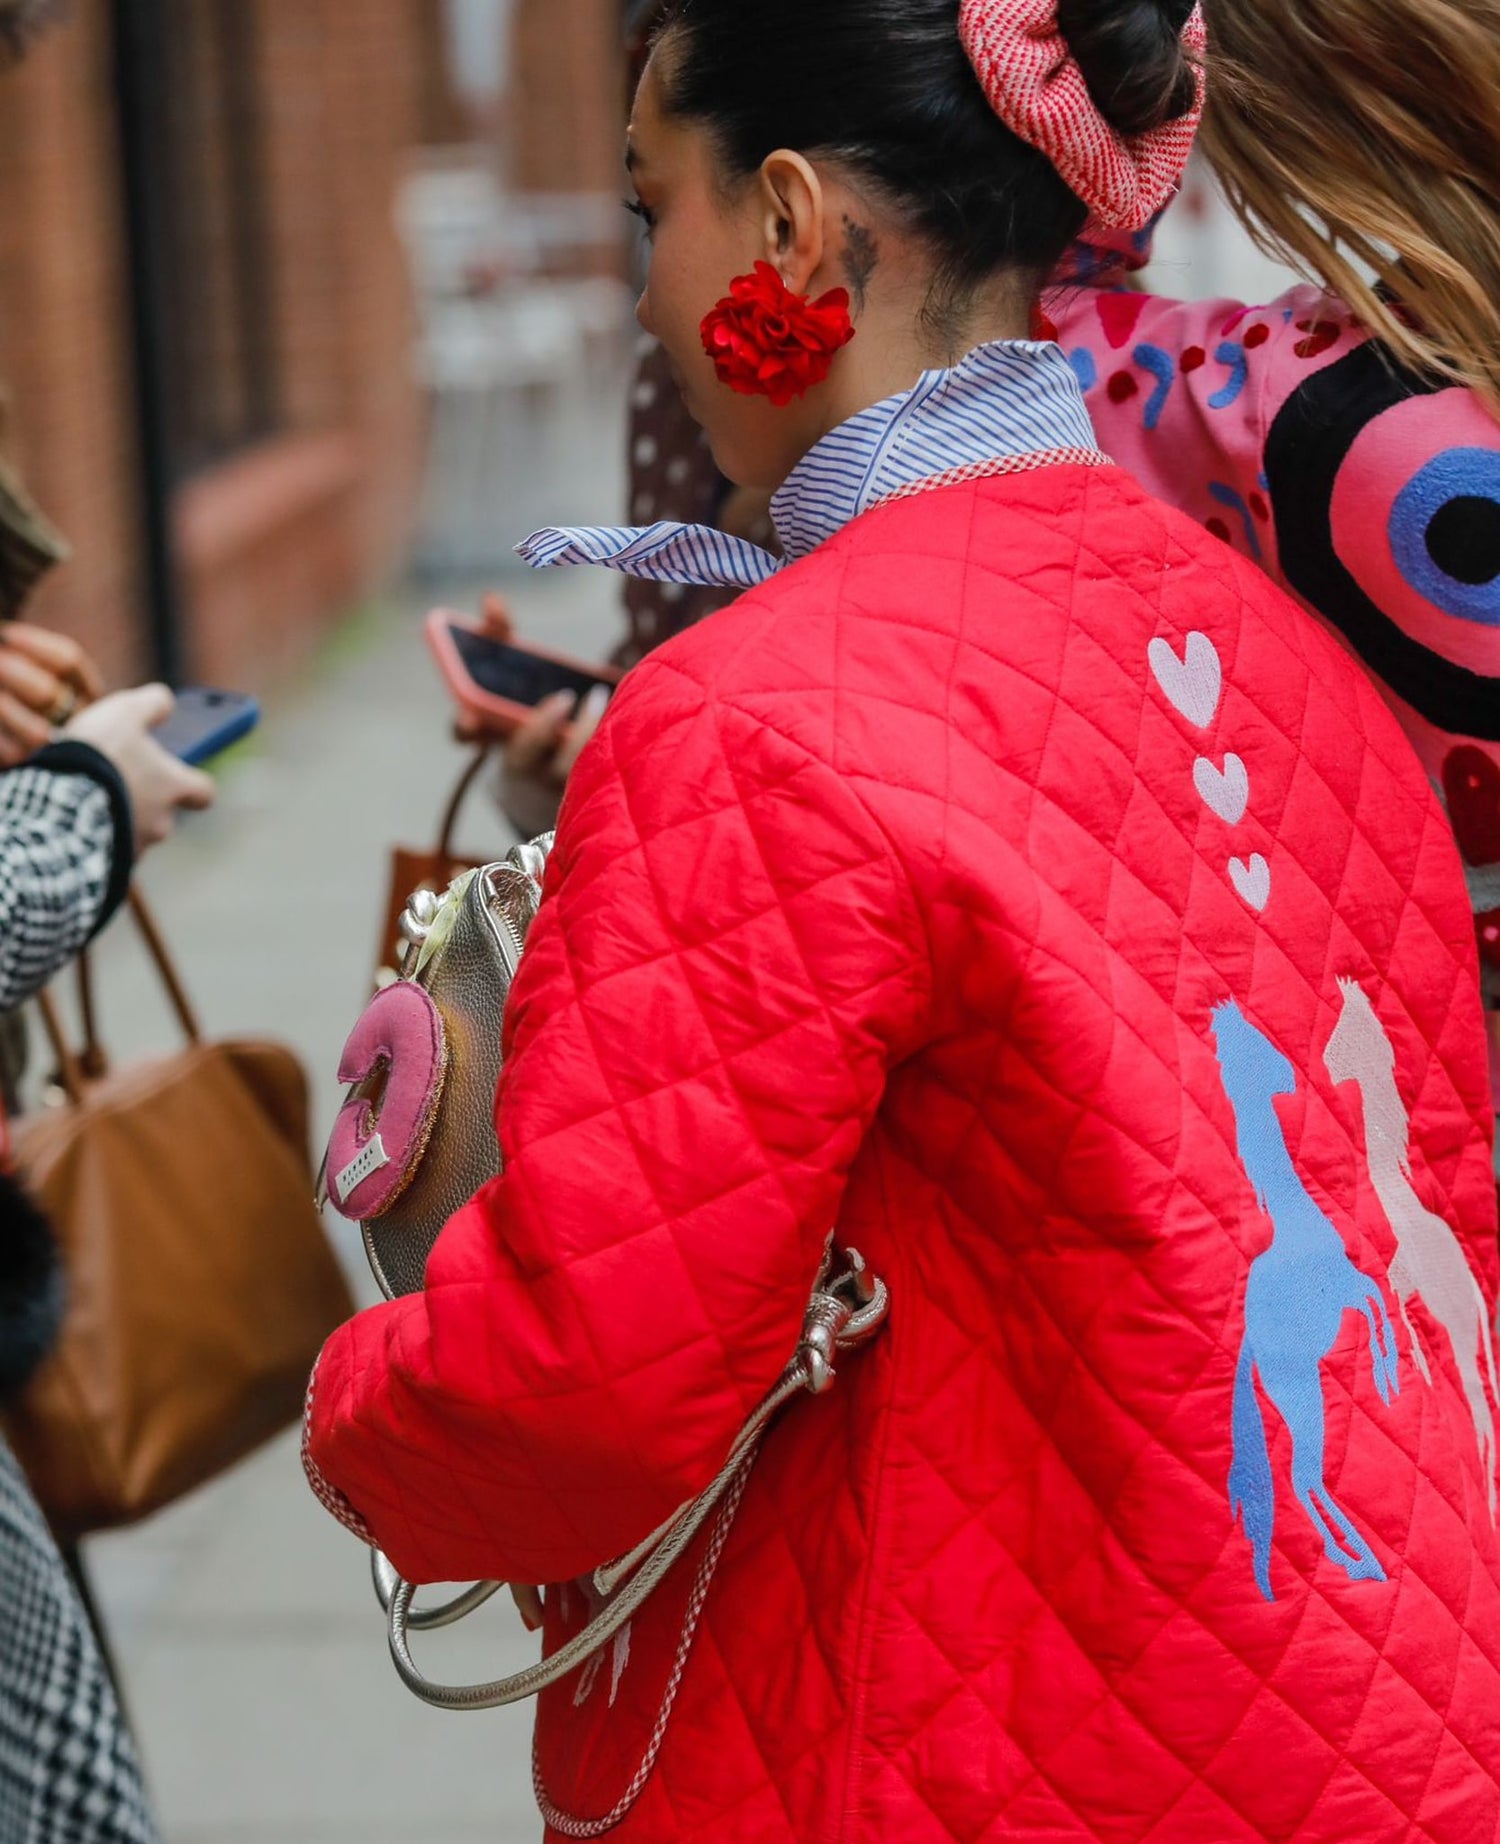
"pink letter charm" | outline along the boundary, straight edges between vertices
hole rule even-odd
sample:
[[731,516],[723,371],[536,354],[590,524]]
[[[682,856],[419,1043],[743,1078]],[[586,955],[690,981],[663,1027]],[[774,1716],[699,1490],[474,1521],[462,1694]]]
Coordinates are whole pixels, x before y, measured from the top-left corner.
[[341,1082],[364,1085],[383,1070],[386,1081],[377,1107],[366,1095],[352,1095],[340,1113],[328,1146],[328,1193],[341,1214],[355,1221],[374,1220],[390,1209],[410,1181],[427,1146],[445,1075],[446,1049],[442,1018],[427,991],[404,980],[381,991],[366,1009],[347,1042],[338,1071]]

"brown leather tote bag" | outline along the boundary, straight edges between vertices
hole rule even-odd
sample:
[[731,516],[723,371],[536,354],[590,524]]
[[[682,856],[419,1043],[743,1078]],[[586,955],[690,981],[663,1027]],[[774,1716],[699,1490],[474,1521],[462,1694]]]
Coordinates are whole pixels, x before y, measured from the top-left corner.
[[82,969],[83,1051],[71,1049],[50,995],[41,1007],[67,1102],[18,1122],[13,1136],[19,1171],[55,1226],[67,1277],[69,1302],[58,1346],[2,1420],[47,1518],[66,1539],[141,1519],[217,1475],[299,1419],[308,1375],[327,1335],[354,1310],[348,1288],[311,1198],[306,1081],[294,1055],[273,1043],[206,1042],[154,922],[137,893],[131,908],[188,1041],[182,1051],[112,1071],[98,1041],[88,969]]

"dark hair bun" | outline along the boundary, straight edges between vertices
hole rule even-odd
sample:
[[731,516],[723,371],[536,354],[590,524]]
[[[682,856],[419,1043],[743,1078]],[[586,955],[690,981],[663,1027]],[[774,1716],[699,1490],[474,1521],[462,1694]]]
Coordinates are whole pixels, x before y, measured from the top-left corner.
[[1059,27],[1086,80],[1092,98],[1107,121],[1121,134],[1132,138],[1189,114],[1196,98],[1197,74],[1181,36],[1193,10],[1194,0],[1058,0]]
[[1051,273],[1088,214],[1044,153],[1014,135],[991,106],[960,34],[959,0],[683,0],[669,0],[656,63],[662,104],[669,116],[706,125],[728,176],[749,176],[776,148],[787,147],[841,162],[901,215],[938,258],[929,309],[936,317],[1005,268],[1040,278]]

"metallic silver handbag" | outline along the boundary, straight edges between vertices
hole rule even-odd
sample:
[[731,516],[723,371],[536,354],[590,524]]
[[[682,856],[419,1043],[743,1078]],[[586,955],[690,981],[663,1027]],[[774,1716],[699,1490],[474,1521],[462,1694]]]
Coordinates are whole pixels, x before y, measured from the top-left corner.
[[[459,877],[441,897],[423,889],[411,899],[400,926],[406,949],[400,979],[377,994],[350,1039],[339,1074],[351,1085],[330,1145],[323,1178],[336,1209],[360,1223],[371,1268],[386,1295],[392,1298],[422,1290],[427,1259],[445,1223],[501,1170],[492,1116],[501,1063],[499,1023],[530,925],[541,902],[541,881],[553,838],[550,834],[512,851],[506,860]],[[420,1097],[393,1121],[391,1085],[399,1075],[422,1087]]]
[[[458,880],[440,897],[424,891],[413,898],[401,925],[406,951],[400,978],[377,995],[350,1037],[339,1072],[349,1089],[327,1153],[319,1192],[360,1225],[373,1272],[388,1298],[420,1290],[430,1250],[450,1217],[501,1170],[492,1116],[501,1063],[499,1019],[541,900],[541,882],[553,837],[547,835]],[[554,1807],[535,1771],[537,1798],[546,1822],[566,1837],[598,1838],[619,1824],[634,1806],[654,1769],[708,1592],[763,1436],[774,1416],[800,1392],[822,1393],[832,1385],[836,1358],[869,1342],[885,1324],[889,1297],[855,1251],[837,1252],[830,1236],[799,1344],[776,1386],[743,1428],[712,1484],[630,1554],[596,1571],[592,1583],[605,1604],[582,1634],[525,1672],[489,1683],[450,1687],[428,1680],[412,1657],[411,1634],[453,1624],[486,1603],[504,1584],[479,1582],[441,1605],[418,1609],[415,1589],[376,1551],[372,1568],[397,1673],[412,1692],[433,1707],[457,1711],[487,1709],[528,1699],[578,1669],[610,1643],[712,1519],[716,1519],[697,1571],[667,1691],[645,1757],[620,1802],[601,1819],[576,1819]],[[313,1484],[336,1515],[359,1525],[316,1476]]]

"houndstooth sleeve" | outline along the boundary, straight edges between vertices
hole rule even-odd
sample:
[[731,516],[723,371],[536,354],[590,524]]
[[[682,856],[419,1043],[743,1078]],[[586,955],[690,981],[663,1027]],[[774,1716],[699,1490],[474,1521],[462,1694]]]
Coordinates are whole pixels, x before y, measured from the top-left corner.
[[67,743],[46,750],[28,764],[0,775],[0,1011],[12,1009],[33,995],[84,946],[110,916],[124,894],[134,853],[128,800],[113,767],[94,750]]

